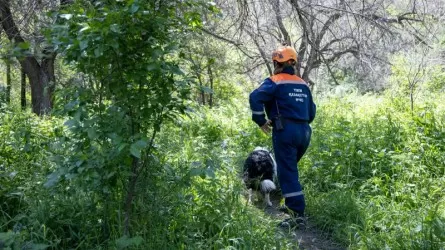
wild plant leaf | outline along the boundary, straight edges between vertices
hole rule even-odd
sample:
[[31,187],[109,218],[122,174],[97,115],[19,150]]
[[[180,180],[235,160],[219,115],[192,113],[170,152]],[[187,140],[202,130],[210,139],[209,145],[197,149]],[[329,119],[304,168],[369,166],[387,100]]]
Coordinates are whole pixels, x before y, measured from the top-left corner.
[[128,146],[128,144],[126,143],[121,143],[120,145],[119,143],[118,151],[121,152],[124,148]]
[[44,185],[45,188],[50,188],[54,186],[54,185],[58,183],[60,177],[60,173],[58,173],[57,171],[52,173],[48,176],[47,180]]
[[63,124],[69,128],[73,128],[77,127],[79,123],[75,119],[72,119],[68,120]]
[[91,127],[92,128],[88,128],[87,131],[88,137],[92,140],[96,139],[98,135],[97,136],[96,129]]
[[138,4],[134,3],[133,3],[130,8],[130,13],[134,14],[135,13],[139,10],[140,6]]
[[213,89],[210,88],[206,86],[202,86],[204,87],[201,87],[201,90],[205,93],[209,94],[213,93]]
[[130,238],[128,236],[124,236],[116,240],[116,245],[118,249],[123,249],[132,246],[138,246],[143,242],[143,238],[141,236],[137,236]]
[[214,178],[216,177],[214,169],[210,167],[208,167],[205,171],[206,176],[211,177],[209,178]]
[[73,16],[72,14],[61,14],[60,17],[66,19],[66,20],[70,20]]
[[28,42],[20,42],[19,44],[18,42],[18,47],[23,50],[26,50],[30,48],[30,43]]
[[194,168],[190,170],[189,173],[191,177],[198,176],[202,175],[203,171],[201,168]]
[[148,145],[147,140],[142,140],[142,139],[133,143],[130,147],[130,151],[131,155],[132,155],[138,158],[141,158],[141,151]]
[[433,231],[434,235],[442,241],[445,242],[445,218],[443,218],[438,215],[437,214],[432,223],[433,225]]
[[0,232],[0,244],[5,247],[7,246],[10,247],[13,243],[14,245],[15,239],[15,234],[12,232],[8,232],[6,233]]
[[44,250],[49,248],[50,246],[51,245],[41,244],[33,244],[35,243],[31,244],[28,247],[32,250]]

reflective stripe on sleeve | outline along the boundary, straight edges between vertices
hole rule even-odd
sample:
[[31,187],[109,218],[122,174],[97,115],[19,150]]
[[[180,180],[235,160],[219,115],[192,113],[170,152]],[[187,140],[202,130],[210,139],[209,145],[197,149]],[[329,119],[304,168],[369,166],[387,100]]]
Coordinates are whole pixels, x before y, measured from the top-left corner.
[[252,109],[252,114],[257,115],[263,115],[264,113],[264,111],[253,111]]
[[303,192],[301,191],[297,192],[295,192],[284,194],[282,195],[287,198],[296,196],[300,196],[303,195]]

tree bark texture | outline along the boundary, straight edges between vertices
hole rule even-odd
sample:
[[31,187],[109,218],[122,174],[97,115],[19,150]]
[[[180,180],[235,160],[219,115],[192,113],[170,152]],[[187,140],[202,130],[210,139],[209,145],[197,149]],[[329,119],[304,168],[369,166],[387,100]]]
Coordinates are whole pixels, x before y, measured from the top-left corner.
[[[39,63],[37,56],[25,54],[27,55],[17,58],[29,79],[29,81],[31,88],[31,93],[32,111],[39,115],[43,115],[49,113],[52,107],[52,94],[54,87],[54,82],[55,78],[54,71],[54,63],[56,54],[44,49],[42,58]],[[10,0],[0,0],[0,19],[2,27],[8,38],[13,44],[18,45],[25,42],[24,38],[22,37],[13,17],[10,6]],[[23,52],[30,53],[29,49]]]
[[270,4],[271,4],[275,13],[275,17],[280,31],[282,36],[282,41],[280,42],[287,44],[288,46],[292,46],[292,44],[291,39],[287,30],[284,25],[280,8],[280,0],[270,0]]
[[209,94],[209,106],[212,107],[213,105],[213,84],[214,86],[213,82],[214,82],[213,78],[213,74],[210,63],[208,63],[207,67],[209,78],[210,88],[211,92]]
[[201,74],[199,71],[197,74],[198,81],[200,85],[200,91],[201,99],[201,103],[204,107],[205,103],[205,95],[204,86],[202,81]]
[[124,204],[125,208],[124,221],[124,227],[123,229],[124,235],[130,235],[130,227],[131,215],[133,204],[134,197],[136,196],[136,185],[138,180],[139,172],[139,159],[133,156],[132,165],[131,176],[129,176],[128,185],[128,189]]
[[6,91],[6,103],[10,105],[11,97],[11,63],[9,59],[7,59],[6,62],[6,86],[7,84]]
[[23,68],[21,68],[21,108],[22,110],[26,109],[26,74]]

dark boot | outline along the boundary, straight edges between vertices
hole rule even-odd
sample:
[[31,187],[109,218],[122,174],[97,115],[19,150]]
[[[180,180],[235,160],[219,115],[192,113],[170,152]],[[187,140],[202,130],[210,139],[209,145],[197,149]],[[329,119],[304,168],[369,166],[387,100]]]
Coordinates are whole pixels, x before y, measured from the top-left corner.
[[283,229],[305,229],[306,227],[306,218],[304,217],[296,216],[291,216],[291,217],[284,220],[278,224],[278,228],[279,227]]

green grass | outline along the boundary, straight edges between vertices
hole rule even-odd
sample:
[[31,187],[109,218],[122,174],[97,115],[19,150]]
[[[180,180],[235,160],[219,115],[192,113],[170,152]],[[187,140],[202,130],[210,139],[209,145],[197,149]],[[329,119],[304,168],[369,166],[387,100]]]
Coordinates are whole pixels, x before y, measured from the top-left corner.
[[[312,143],[306,158],[302,162],[302,178],[307,190],[309,212],[320,227],[331,232],[335,239],[353,249],[439,249],[445,247],[443,236],[445,229],[433,226],[432,222],[442,225],[445,220],[445,216],[436,208],[444,205],[445,151],[445,118],[441,112],[443,103],[423,103],[417,107],[413,116],[408,110],[408,104],[399,98],[395,100],[387,97],[367,96],[325,100],[319,106],[318,119],[313,126],[314,133]],[[436,100],[443,99],[437,95]]]
[[[273,233],[277,222],[264,215],[262,211],[246,204],[243,186],[239,177],[244,159],[253,148],[259,145],[271,147],[271,141],[250,120],[250,110],[242,104],[234,102],[214,109],[198,108],[189,116],[166,125],[158,136],[150,163],[140,177],[132,215],[131,237],[123,237],[122,228],[126,176],[117,174],[113,193],[98,186],[90,190],[80,186],[83,182],[72,176],[51,188],[43,187],[48,175],[57,167],[52,159],[56,155],[70,155],[69,139],[60,126],[61,120],[36,117],[27,113],[1,111],[0,116],[0,136],[7,139],[0,142],[1,190],[0,243],[10,247],[33,247],[37,249],[290,249],[297,247],[286,236]],[[313,136],[309,151],[300,164],[301,178],[306,195],[310,220],[322,230],[330,233],[336,241],[351,249],[443,249],[445,240],[445,201],[444,194],[445,172],[445,129],[444,104],[439,102],[419,103],[413,115],[408,110],[409,105],[402,99],[371,95],[362,97],[352,96],[340,99],[327,99],[319,102],[317,117],[313,124]],[[65,138],[64,147],[58,147],[60,138]]]
[[[51,188],[45,188],[47,177],[57,167],[52,161],[53,157],[68,155],[70,149],[67,134],[54,125],[61,124],[61,120],[45,120],[26,113],[3,113],[0,117],[3,135],[23,130],[31,138],[29,158],[18,154],[26,143],[21,141],[22,136],[10,137],[0,145],[5,162],[1,185],[8,184],[1,196],[2,206],[1,228],[0,243],[4,247],[54,249],[210,249],[290,249],[296,245],[283,235],[275,235],[276,221],[270,219],[257,209],[247,204],[244,195],[245,190],[238,175],[246,152],[257,144],[248,133],[259,135],[260,140],[268,141],[246,122],[239,128],[234,120],[221,123],[219,115],[241,120],[242,113],[229,108],[221,108],[192,114],[193,119],[185,118],[178,124],[170,124],[163,129],[158,138],[156,148],[149,165],[140,177],[137,189],[138,195],[134,202],[131,225],[132,237],[122,237],[123,204],[126,176],[120,177],[115,186],[116,194],[91,185],[95,189],[87,189],[81,186],[83,181],[64,174],[65,179]],[[8,175],[15,171],[29,171],[14,182],[9,182]],[[16,203],[12,203],[10,196],[16,190],[23,190]],[[27,168],[34,163],[42,168]],[[63,138],[65,145],[61,147],[59,138]],[[228,145],[221,146],[224,139]],[[235,112],[240,117],[234,118]]]

